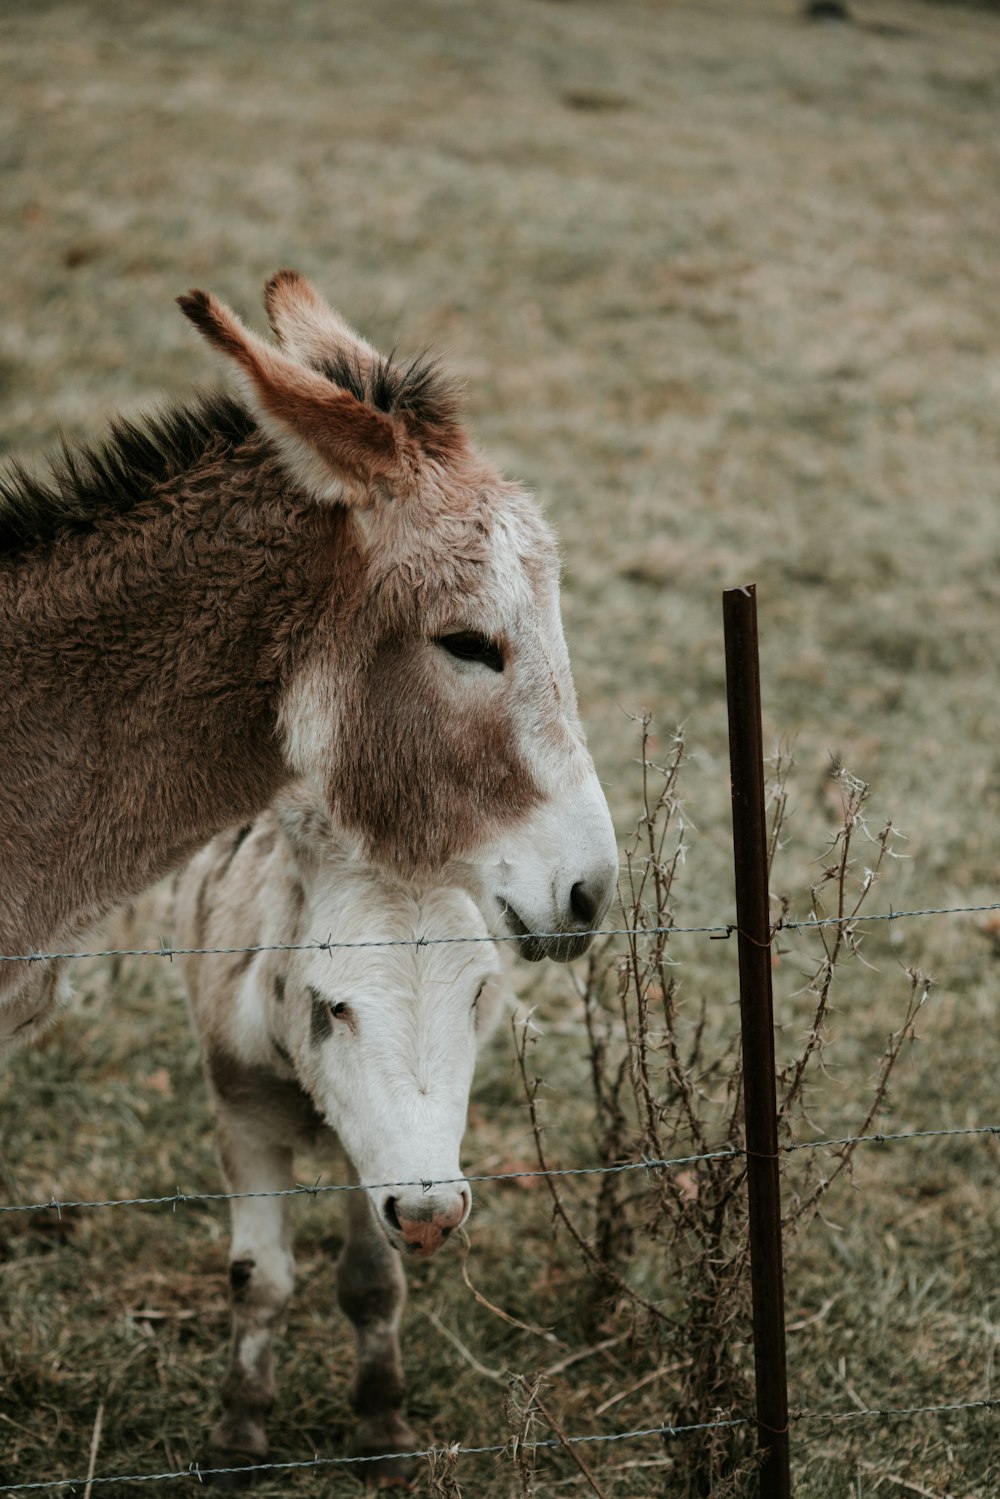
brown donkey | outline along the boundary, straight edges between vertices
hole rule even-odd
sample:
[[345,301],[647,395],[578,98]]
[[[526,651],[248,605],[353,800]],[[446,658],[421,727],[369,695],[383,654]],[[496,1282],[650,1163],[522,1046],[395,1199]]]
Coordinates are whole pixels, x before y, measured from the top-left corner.
[[[201,291],[178,299],[186,315],[237,370],[241,398],[207,397],[137,426],[119,421],[101,450],[65,451],[46,484],[15,468],[0,490],[0,955],[56,951],[225,827],[252,817],[294,775],[310,777],[359,855],[402,876],[423,877],[461,861],[496,929],[517,935],[524,956],[567,959],[581,952],[612,898],[617,858],[608,810],[581,731],[560,620],[556,545],[529,494],[501,477],[463,431],[447,382],[426,360],[400,366],[378,355],[294,272],[282,271],[267,283],[265,302],[277,346],[249,332],[229,309]],[[2,961],[0,965],[0,1049],[35,1035],[60,1002],[59,964]]]

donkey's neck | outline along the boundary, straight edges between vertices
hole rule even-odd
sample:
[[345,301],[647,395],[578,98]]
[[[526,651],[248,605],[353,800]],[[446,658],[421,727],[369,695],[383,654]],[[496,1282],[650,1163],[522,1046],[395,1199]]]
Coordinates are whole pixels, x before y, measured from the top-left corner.
[[0,558],[0,756],[6,764],[0,820],[0,951],[39,950],[51,937],[80,930],[127,895],[151,882],[222,828],[261,809],[289,776],[277,732],[278,704],[302,651],[331,606],[343,516],[298,503],[257,438],[237,452],[170,479],[126,512],[96,517],[90,527],[38,543],[18,557]]

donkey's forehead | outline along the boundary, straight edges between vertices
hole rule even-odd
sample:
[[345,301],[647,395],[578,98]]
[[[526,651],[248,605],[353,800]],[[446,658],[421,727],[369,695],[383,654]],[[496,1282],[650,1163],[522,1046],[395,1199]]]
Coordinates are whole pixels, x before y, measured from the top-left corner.
[[345,1000],[360,1011],[399,1008],[414,1015],[431,1011],[467,1011],[483,983],[499,974],[500,966],[495,947],[490,941],[443,941],[432,938],[418,947],[415,932],[405,945],[364,947],[309,955],[301,973],[300,993],[311,996],[317,993],[331,1000]]
[[485,504],[461,519],[460,527],[441,556],[442,572],[437,588],[432,574],[424,580],[424,601],[427,612],[450,612],[465,599],[481,614],[481,626],[511,631],[544,613],[547,621],[558,598],[560,563],[554,535],[528,497],[519,495],[520,503]]
[[368,586],[384,631],[432,635],[459,628],[514,634],[520,626],[536,625],[548,632],[558,607],[559,557],[555,539],[532,498],[517,486],[498,479],[493,486],[482,484],[467,492],[453,507],[433,510],[409,509],[405,498],[389,502],[386,530],[380,543],[368,543]]
[[499,970],[499,959],[479,910],[468,894],[456,888],[412,889],[381,878],[372,871],[346,876],[333,865],[327,878],[322,872],[310,898],[309,927],[315,936],[352,945],[332,948],[330,952],[308,951],[299,954],[310,981],[325,991],[351,988],[360,994],[388,991],[405,994],[428,988],[453,985],[463,989]]
[[550,585],[559,579],[559,557],[555,537],[539,511],[526,495],[520,504],[510,504],[498,507],[494,513],[491,531],[492,548],[491,563],[497,571],[507,566],[517,567],[524,572],[531,581]]

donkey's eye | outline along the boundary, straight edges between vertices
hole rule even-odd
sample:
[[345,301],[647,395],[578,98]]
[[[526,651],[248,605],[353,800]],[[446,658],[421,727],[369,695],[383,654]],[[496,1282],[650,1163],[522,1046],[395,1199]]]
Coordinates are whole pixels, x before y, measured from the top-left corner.
[[501,647],[498,643],[484,636],[471,632],[461,632],[440,637],[435,642],[456,659],[485,665],[494,672],[502,672],[504,668],[504,659]]
[[351,1020],[351,1011],[349,1005],[345,1002],[341,1001],[331,1003],[329,1008],[333,1019]]
[[485,979],[480,985],[473,1000],[472,1009],[474,1013],[478,1010],[479,1001],[486,987],[487,982]]

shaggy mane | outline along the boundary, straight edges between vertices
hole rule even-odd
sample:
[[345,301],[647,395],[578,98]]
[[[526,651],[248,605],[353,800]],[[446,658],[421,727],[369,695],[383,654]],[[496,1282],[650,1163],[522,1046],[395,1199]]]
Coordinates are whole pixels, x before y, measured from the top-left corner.
[[253,417],[236,399],[221,393],[202,396],[188,405],[171,408],[135,421],[115,420],[103,444],[72,446],[65,443],[50,463],[50,477],[38,478],[15,461],[0,478],[0,552],[9,554],[68,531],[87,529],[100,515],[128,512],[153,490],[188,469],[214,445],[233,452],[257,431]]
[[376,356],[366,370],[358,357],[346,352],[339,352],[320,364],[319,369],[332,383],[383,413],[407,416],[420,425],[445,426],[453,424],[458,417],[459,403],[456,387],[428,355],[420,355],[404,365],[394,364],[392,356]]

